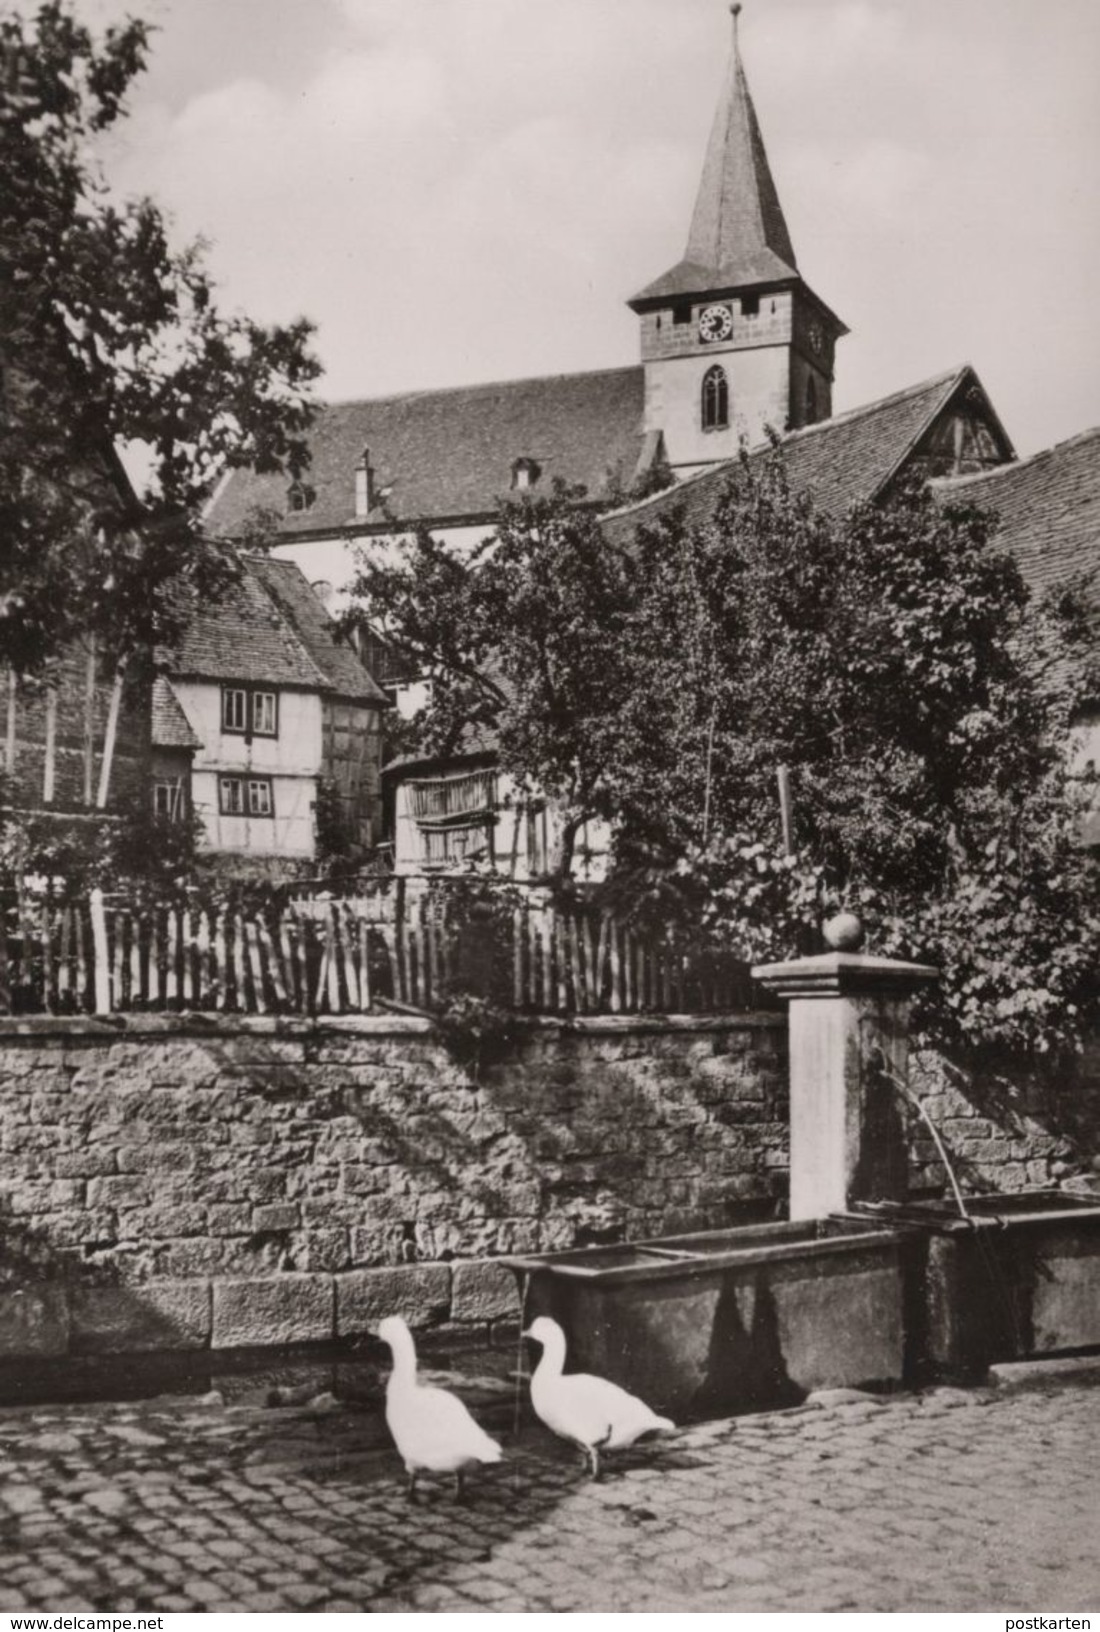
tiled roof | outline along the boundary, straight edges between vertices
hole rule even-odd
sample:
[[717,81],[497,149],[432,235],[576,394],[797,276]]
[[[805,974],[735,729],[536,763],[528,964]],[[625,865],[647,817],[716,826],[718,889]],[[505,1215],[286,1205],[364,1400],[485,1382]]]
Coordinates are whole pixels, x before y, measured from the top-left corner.
[[163,675],[157,675],[154,680],[152,695],[152,745],[156,748],[178,748],[189,749],[201,747],[201,742],[192,729],[168,679]]
[[240,579],[214,601],[195,606],[177,648],[163,655],[163,666],[172,677],[292,686],[299,689],[320,690],[325,679],[296,632],[276,606],[250,561],[244,561]]
[[[538,462],[545,488],[555,476],[586,487],[594,497],[633,477],[643,448],[644,373],[639,367],[505,382],[329,405],[321,410],[310,434],[312,462],[305,478],[317,497],[309,509],[284,515],[281,535],[324,533],[355,526],[355,470],[368,448],[375,492],[380,496],[365,524],[384,527],[391,515],[404,523],[445,518],[489,517],[511,487],[514,462],[524,456]],[[258,505],[285,512],[288,478],[241,471],[232,473],[212,502],[206,521],[212,533],[236,537]]]
[[1038,591],[1053,587],[1080,573],[1100,569],[1100,428],[1094,428],[1025,460],[981,474],[937,481],[934,488],[942,500],[965,500],[996,512],[1000,520],[998,539],[1015,557],[1027,582]]
[[333,620],[296,563],[260,557],[251,562],[252,570],[258,575],[277,605],[301,638],[314,662],[325,678],[327,692],[348,700],[377,702],[388,706],[388,700],[353,649],[338,638]]
[[[326,614],[297,565],[249,557],[243,559],[241,577],[217,601],[195,607],[177,649],[159,653],[160,666],[172,677],[283,686],[362,700],[385,701],[384,696],[348,649],[339,646]],[[316,604],[320,618],[313,615],[311,602]]]
[[383,766],[383,777],[402,777],[415,771],[420,772],[430,767],[437,770],[452,764],[495,757],[499,747],[499,733],[490,726],[465,729],[458,742],[449,752],[429,752],[413,753],[395,758]]
[[634,298],[632,305],[658,298],[797,278],[796,260],[736,42],[729,74],[713,123],[684,259]]
[[732,255],[720,266],[685,258],[633,297],[629,304],[636,309],[652,301],[669,300],[681,296],[721,292],[757,285],[799,281],[797,274],[770,249],[764,246],[751,250],[743,249]]
[[[937,418],[961,388],[981,388],[971,368],[964,366],[878,401],[788,434],[781,439],[791,490],[811,492],[818,507],[829,514],[842,515],[856,503],[878,499],[905,464]],[[602,528],[611,537],[625,542],[636,527],[682,505],[689,525],[708,520],[738,466],[735,459],[605,518]],[[751,457],[762,457],[766,449],[755,449]]]

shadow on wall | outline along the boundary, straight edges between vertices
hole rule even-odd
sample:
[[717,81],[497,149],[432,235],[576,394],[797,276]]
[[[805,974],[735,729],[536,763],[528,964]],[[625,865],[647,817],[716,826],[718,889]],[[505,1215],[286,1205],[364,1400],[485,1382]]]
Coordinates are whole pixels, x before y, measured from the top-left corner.
[[[1041,1058],[1028,1062],[988,1054],[950,1056],[916,1048],[911,1057],[911,1080],[943,1139],[956,1174],[964,1189],[972,1193],[1008,1192],[1060,1184],[1077,1176],[1100,1170],[1100,1046],[1094,1046],[1081,1055]],[[909,1113],[910,1187],[918,1191],[943,1191],[948,1182],[933,1143],[913,1110]]]
[[756,1213],[772,1214],[786,1186],[786,1082],[773,1030],[712,1031],[671,1038],[644,1033],[607,1038],[538,1029],[474,1078],[435,1039],[422,1035],[373,1040],[315,1034],[296,1063],[251,1038],[217,1066],[240,1087],[229,1120],[230,1145],[241,1167],[281,1192],[252,1221],[268,1233],[250,1244],[280,1270],[339,1269],[561,1248],[643,1232],[715,1226]]
[[515,1289],[508,1273],[479,1262],[510,1251],[547,1250],[640,1232],[709,1227],[774,1213],[785,1184],[786,1090],[775,1025],[569,1035],[541,1027],[476,1080],[422,1027],[245,1029],[225,1023],[171,1030],[135,1023],[108,1034],[21,1034],[0,1043],[18,1058],[0,1078],[0,1119],[7,1149],[0,1202],[0,1353],[90,1353],[326,1340],[364,1330],[397,1307],[417,1325],[515,1318]]

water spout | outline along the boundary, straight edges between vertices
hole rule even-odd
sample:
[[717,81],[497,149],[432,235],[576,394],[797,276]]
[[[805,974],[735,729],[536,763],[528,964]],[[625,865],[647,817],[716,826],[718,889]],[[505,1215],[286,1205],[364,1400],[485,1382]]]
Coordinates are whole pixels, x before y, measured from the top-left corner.
[[878,1063],[884,1079],[899,1092],[915,1107],[928,1129],[935,1144],[949,1181],[960,1216],[968,1224],[972,1223],[971,1215],[966,1207],[961,1188],[944,1142],[923,1101],[905,1081],[889,1068],[884,1051],[880,1047]]

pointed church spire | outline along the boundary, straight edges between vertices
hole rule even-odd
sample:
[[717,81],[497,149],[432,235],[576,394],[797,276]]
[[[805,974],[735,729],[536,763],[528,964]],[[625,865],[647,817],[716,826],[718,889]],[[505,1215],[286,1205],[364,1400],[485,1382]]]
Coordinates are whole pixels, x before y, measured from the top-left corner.
[[847,327],[806,284],[798,269],[742,64],[737,26],[742,6],[734,0],[731,58],[711,133],[684,258],[628,302],[640,319],[641,356],[645,372],[644,433],[663,437],[670,467],[679,475],[733,458],[742,436],[759,443],[768,428],[797,429],[831,415],[835,345]]
[[737,2],[730,7],[734,24],[730,68],[713,124],[686,252],[686,260],[715,272],[714,283],[738,284],[755,277],[789,276],[796,268],[795,256],[769,164],[741,58],[737,24],[742,6]]
[[710,136],[684,260],[634,298],[636,302],[673,295],[775,282],[798,277],[797,264],[741,60],[738,26],[741,4],[730,6],[733,22],[731,59]]

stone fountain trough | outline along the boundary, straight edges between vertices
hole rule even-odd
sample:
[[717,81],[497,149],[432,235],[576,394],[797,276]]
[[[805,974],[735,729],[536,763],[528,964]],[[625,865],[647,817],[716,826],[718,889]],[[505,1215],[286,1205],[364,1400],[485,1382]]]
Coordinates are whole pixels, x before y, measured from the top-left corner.
[[819,1387],[885,1385],[902,1381],[904,1354],[900,1233],[870,1220],[830,1220],[773,1223],[541,1256],[509,1258],[525,1294],[525,1321],[546,1313],[562,1324],[569,1342],[569,1367],[610,1377],[675,1419],[795,1404]]
[[905,1256],[910,1333],[910,1367],[915,1375],[980,1378],[990,1364],[1100,1346],[1100,1203],[1063,1191],[1037,1191],[964,1197],[965,1218],[951,1200],[855,1206],[854,1216],[896,1224],[913,1232],[912,1246]]
[[539,1256],[505,1258],[520,1279],[527,1319],[549,1313],[566,1329],[570,1369],[599,1372],[641,1395],[655,1409],[673,1415],[720,1413],[791,1403],[822,1386],[881,1386],[930,1376],[980,1376],[993,1361],[1100,1346],[1100,1205],[1060,1191],[970,1198],[964,1217],[953,1203],[908,1200],[907,1124],[909,1015],[914,992],[938,973],[930,967],[863,955],[858,950],[859,926],[849,919],[827,954],[754,969],[756,979],[789,1002],[791,1112],[790,1221]]

